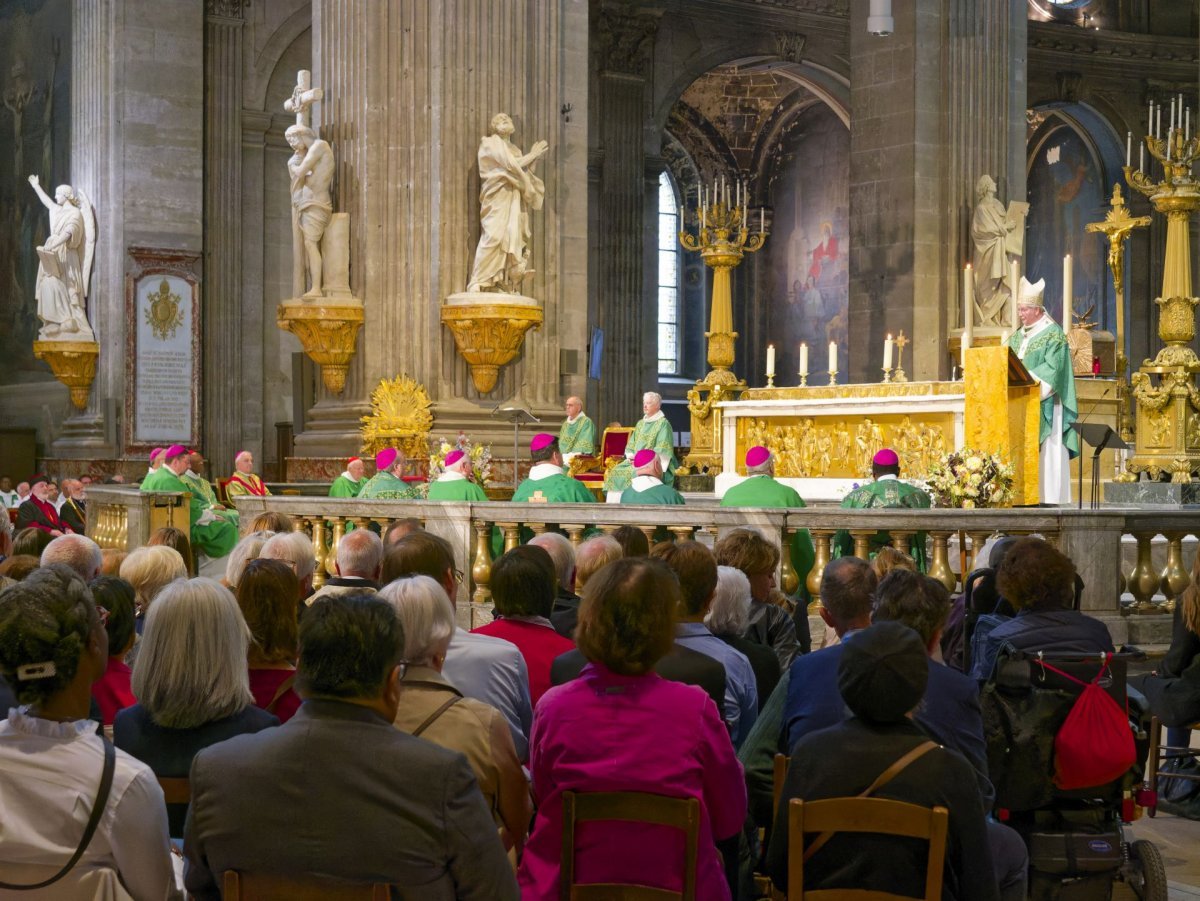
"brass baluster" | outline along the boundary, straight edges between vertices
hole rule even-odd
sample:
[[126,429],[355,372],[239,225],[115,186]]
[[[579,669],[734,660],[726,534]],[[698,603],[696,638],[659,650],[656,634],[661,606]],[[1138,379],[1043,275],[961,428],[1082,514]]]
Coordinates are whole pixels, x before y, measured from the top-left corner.
[[656,526],[650,526],[640,525],[638,527],[646,537],[649,544],[652,548],[655,543],[654,536],[656,530]]
[[812,598],[807,610],[810,614],[818,612],[822,607],[820,600],[820,585],[824,570],[830,561],[830,542],[835,530],[810,528],[815,551],[815,561],[805,583]]
[[892,547],[899,552],[907,555],[911,555],[911,541],[912,537],[915,533],[912,531],[899,531],[893,530],[888,534],[890,535]]
[[780,571],[779,587],[787,596],[794,596],[799,586],[799,578],[792,564],[791,557],[791,537],[793,530],[786,525],[781,528]]
[[949,565],[948,558],[948,540],[950,532],[934,532],[930,534],[933,542],[933,554],[928,574],[939,581],[952,593],[957,585],[957,577]]
[[1133,612],[1140,613],[1155,612],[1151,599],[1161,580],[1160,574],[1155,572],[1152,566],[1152,555],[1151,542],[1154,534],[1144,533],[1134,533],[1137,544],[1137,561],[1129,579],[1128,589],[1134,598]]
[[313,588],[321,588],[326,582],[326,573],[325,569],[327,556],[325,544],[325,517],[319,516],[312,520],[312,544],[314,553],[315,565],[313,576]]
[[1182,541],[1186,534],[1182,532],[1169,532],[1164,534],[1168,541],[1168,548],[1166,565],[1162,572],[1160,585],[1162,593],[1169,604],[1173,605],[1176,598],[1180,596],[1190,583],[1190,575],[1183,563],[1182,550]]
[[336,559],[338,547],[345,533],[345,523],[342,517],[336,515],[332,520],[333,527],[331,541],[329,551],[326,557],[324,569],[327,575],[332,576],[336,576]]
[[491,571],[491,531],[490,524],[485,521],[475,521],[474,526],[476,533],[475,550],[471,573],[471,577],[475,585],[472,597],[473,606],[487,604],[491,597],[489,588]]
[[574,549],[578,549],[583,540],[584,526],[576,524],[565,524],[560,527],[566,530],[569,539]]
[[870,551],[870,539],[876,534],[875,530],[851,530],[850,533],[853,539],[854,545],[853,555],[864,560],[868,560]]
[[504,534],[504,552],[506,553],[520,545],[520,524],[513,522],[498,522],[496,525],[502,529]]
[[609,524],[601,524],[597,527],[602,531],[603,534],[611,536],[617,531],[618,527],[617,525]]
[[693,535],[693,526],[669,526],[668,529],[672,534],[675,542],[691,540]]
[[526,525],[531,530],[535,537],[545,533],[547,529],[547,524],[538,522],[527,522]]
[[971,571],[975,569],[979,568],[979,555],[991,534],[990,532],[969,532],[971,544],[970,549],[970,565],[967,571]]

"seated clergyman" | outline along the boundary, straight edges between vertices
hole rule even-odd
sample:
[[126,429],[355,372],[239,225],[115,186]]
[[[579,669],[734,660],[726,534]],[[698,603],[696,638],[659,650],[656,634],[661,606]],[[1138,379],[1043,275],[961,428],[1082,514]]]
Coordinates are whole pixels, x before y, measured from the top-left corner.
[[658,455],[651,449],[643,449],[635,454],[633,462],[635,475],[630,486],[621,495],[621,504],[648,505],[681,505],[685,503],[683,496],[671,486],[664,484],[662,466]]

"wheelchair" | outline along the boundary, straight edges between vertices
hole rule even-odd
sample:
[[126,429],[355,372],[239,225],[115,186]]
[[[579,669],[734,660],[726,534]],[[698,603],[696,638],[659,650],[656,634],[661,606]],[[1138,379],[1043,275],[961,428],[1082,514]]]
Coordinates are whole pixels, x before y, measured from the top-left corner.
[[1123,826],[1141,815],[1141,808],[1153,807],[1152,795],[1140,786],[1149,744],[1145,726],[1149,715],[1130,711],[1136,753],[1134,766],[1109,784],[1065,791],[1054,785],[1054,740],[1083,687],[1051,670],[1045,663],[1087,684],[1097,677],[1106,656],[1110,667],[1099,685],[1127,711],[1126,664],[1135,654],[1062,655],[1024,652],[1002,647],[992,678],[984,685],[980,698],[988,749],[989,772],[996,792],[995,817],[1020,832],[1030,854],[1029,897],[1032,901],[1109,901],[1115,882],[1123,882],[1143,901],[1168,901],[1166,873],[1160,851],[1151,841],[1127,841]]

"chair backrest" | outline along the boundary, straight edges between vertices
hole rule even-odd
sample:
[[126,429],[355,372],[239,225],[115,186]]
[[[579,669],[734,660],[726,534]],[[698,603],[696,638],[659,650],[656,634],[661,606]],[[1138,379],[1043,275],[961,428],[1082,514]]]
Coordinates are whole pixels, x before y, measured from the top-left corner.
[[309,875],[278,875],[258,873],[250,873],[228,870],[223,875],[223,901],[389,901],[391,888],[386,884],[346,883]]
[[[695,901],[696,885],[700,810],[698,798],[683,799],[638,792],[613,792],[579,793],[567,791],[562,794],[563,820],[563,838],[560,874],[560,897],[565,901],[603,901],[617,897],[627,901]],[[575,867],[575,828],[577,823],[603,820],[649,823],[681,829],[685,835],[685,855],[682,863],[682,893],[630,883],[578,884],[574,883]]]
[[609,426],[603,433],[601,443],[601,457],[606,460],[611,457],[619,458],[623,456],[631,434],[633,430],[632,427],[625,427]]
[[782,792],[788,769],[790,758],[784,754],[778,753],[774,756],[773,765],[773,800],[772,811],[773,815],[777,813],[779,802]]
[[190,783],[188,777],[158,777],[158,782],[163,791],[165,803],[170,804],[190,804]]
[[794,798],[789,802],[788,901],[900,901],[912,901],[905,896],[880,891],[845,889],[804,891],[804,833],[842,832],[882,834],[927,840],[929,845],[924,900],[941,901],[943,872],[948,824],[948,810],[943,807],[926,808],[904,802],[875,798],[854,797],[808,802]]

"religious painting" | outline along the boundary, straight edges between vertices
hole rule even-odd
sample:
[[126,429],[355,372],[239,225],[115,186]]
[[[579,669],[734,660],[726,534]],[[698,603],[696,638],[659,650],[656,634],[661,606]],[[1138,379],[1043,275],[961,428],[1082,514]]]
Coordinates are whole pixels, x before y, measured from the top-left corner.
[[70,181],[70,80],[72,3],[68,0],[21,0],[0,4],[0,162],[0,323],[5,324],[0,330],[0,385],[54,380],[48,366],[35,360],[31,347],[39,330],[35,289],[38,267],[37,245],[43,244],[49,233],[49,218],[27,178],[37,174],[42,186],[52,195],[56,186]]
[[838,344],[839,382],[847,381],[849,347],[847,337],[848,301],[848,175],[849,135],[844,125],[828,107],[819,103],[802,113],[781,143],[781,155],[770,193],[774,214],[770,248],[771,289],[768,313],[776,345],[777,384],[798,384],[799,344],[808,343],[808,368],[815,382],[828,383],[829,343]]

